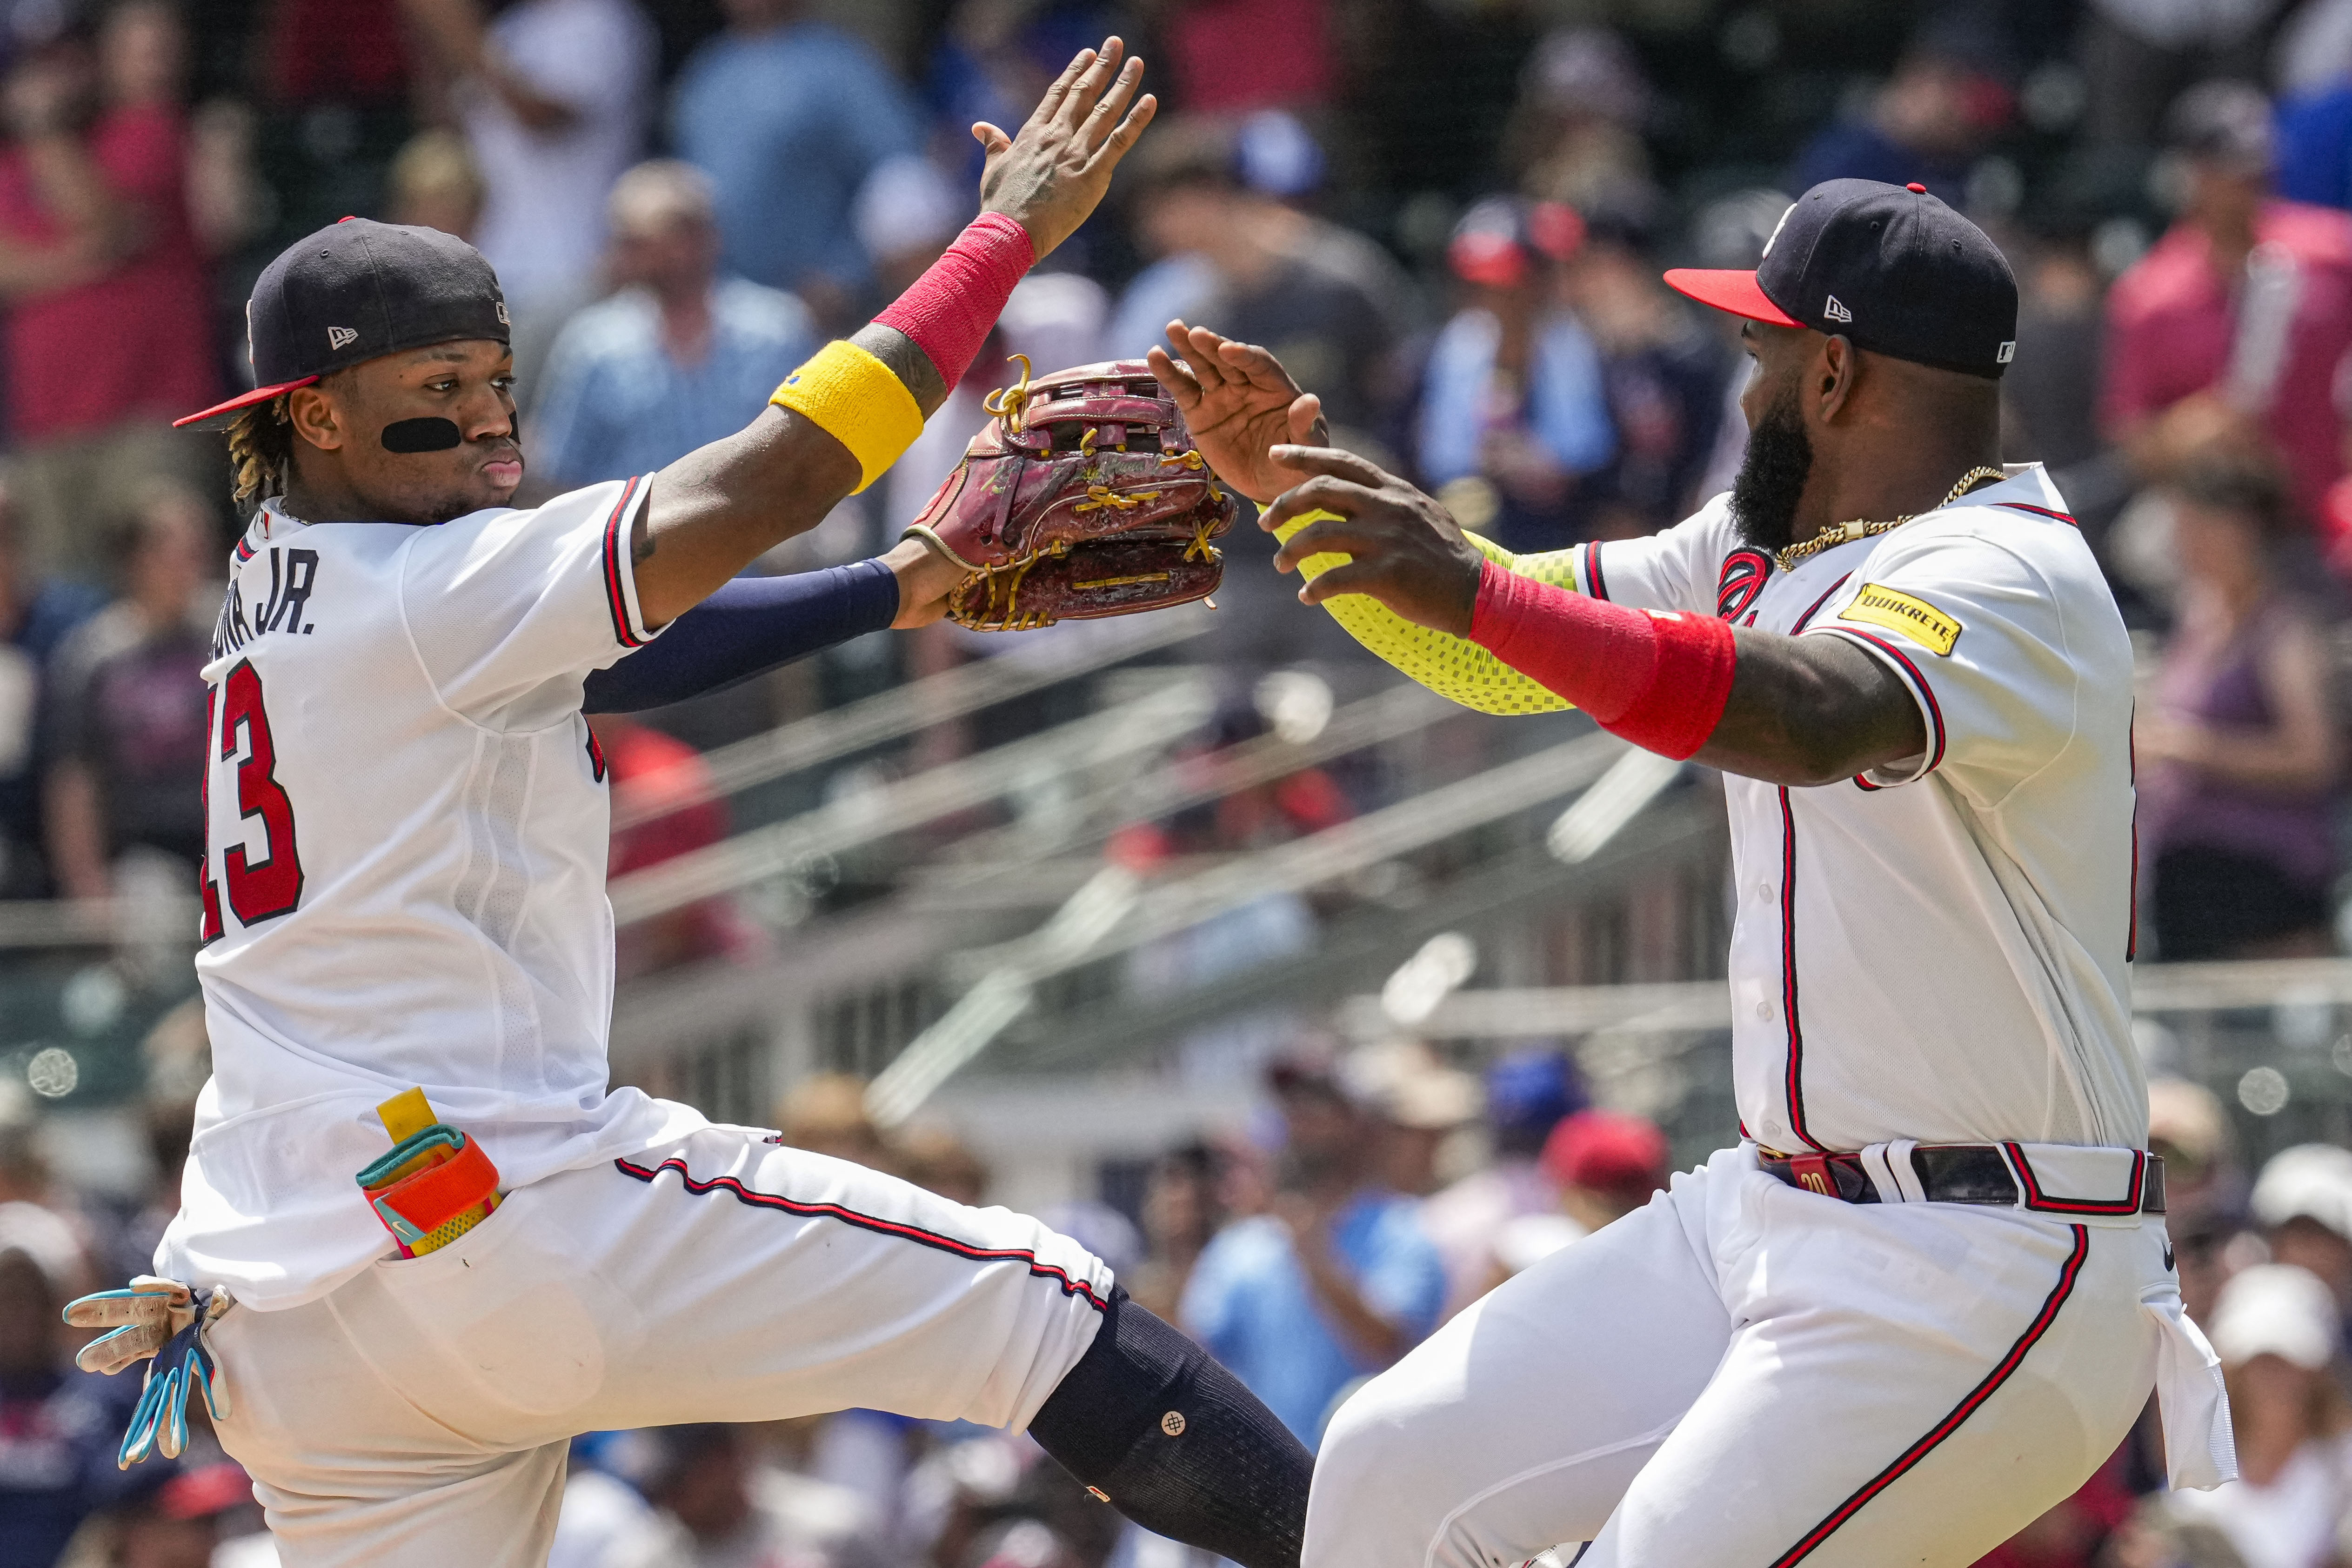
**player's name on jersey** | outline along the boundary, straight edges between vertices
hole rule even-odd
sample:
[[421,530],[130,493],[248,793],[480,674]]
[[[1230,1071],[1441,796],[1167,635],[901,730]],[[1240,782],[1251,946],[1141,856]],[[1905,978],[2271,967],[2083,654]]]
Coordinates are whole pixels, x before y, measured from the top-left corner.
[[[309,635],[316,627],[306,616],[307,606],[315,588],[320,557],[316,549],[270,547],[233,569],[211,647],[214,658],[241,649],[259,636],[274,632]],[[249,614],[244,579],[250,573],[256,585],[255,612]],[[269,582],[265,595],[259,589],[259,575],[266,557]]]

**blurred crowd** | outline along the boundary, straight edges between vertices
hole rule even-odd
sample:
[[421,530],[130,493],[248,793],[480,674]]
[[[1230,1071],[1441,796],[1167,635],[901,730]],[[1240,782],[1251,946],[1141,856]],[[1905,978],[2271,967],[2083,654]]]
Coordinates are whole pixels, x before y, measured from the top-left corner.
[[[1136,1301],[1185,1327],[1311,1447],[1349,1395],[1486,1292],[1525,1271],[1573,1266],[1572,1249],[1667,1186],[1674,1157],[1662,1130],[1643,1117],[1593,1105],[1570,1057],[1549,1046],[1516,1051],[1473,1072],[1408,1040],[1342,1050],[1310,1033],[1275,1051],[1252,1097],[1192,1141],[1160,1150],[1120,1198],[1060,1201],[1038,1216],[1106,1260]],[[2150,1092],[2151,1147],[2166,1160],[2171,1239],[2184,1299],[2222,1359],[2242,1479],[2210,1493],[2166,1491],[2155,1407],[2083,1489],[1985,1561],[1985,1568],[2339,1568],[2352,1561],[2352,1151],[2334,1143],[2293,1145],[2249,1171],[2221,1103],[2205,1088],[2163,1071],[2160,1049]],[[855,1409],[771,1423],[594,1433],[574,1440],[551,1564],[563,1568],[1213,1568],[1194,1552],[1127,1525],[1021,1435]],[[268,1568],[276,1560],[242,1470],[222,1452],[199,1408],[186,1453],[119,1470],[113,1458],[138,1382],[78,1371],[58,1309],[76,1294],[138,1270],[175,1200],[190,1100],[206,1068],[200,1018],[184,1009],[150,1040],[150,1133],[158,1180],[144,1195],[100,1200],[55,1177],[23,1119],[0,1116],[0,1568]],[[877,1125],[862,1079],[832,1073],[802,1081],[774,1110],[783,1143],[894,1173],[959,1203],[992,1202],[990,1165],[947,1120]]]
[[[2005,457],[2050,464],[2138,638],[2142,956],[2183,960],[2334,953],[2343,900],[2345,653],[2352,601],[2352,0],[0,0],[0,899],[184,900],[199,845],[205,664],[230,517],[220,454],[167,423],[244,382],[242,300],[284,244],[348,213],[432,225],[471,239],[499,269],[513,317],[531,497],[656,467],[740,425],[813,346],[862,320],[939,256],[975,208],[975,119],[1013,125],[1071,53],[1116,28],[1149,58],[1165,109],[1096,219],[1020,287],[971,376],[889,478],[761,565],[799,570],[879,549],[948,474],[1015,352],[1045,369],[1143,353],[1174,316],[1267,345],[1324,401],[1337,440],[1413,477],[1470,525],[1522,551],[1656,531],[1727,486],[1744,451],[1739,357],[1726,325],[1663,287],[1663,266],[1752,266],[1793,193],[1839,175],[1921,183],[1983,225],[2012,259],[2023,308],[2005,392]],[[1410,1044],[1339,1052],[1285,1035],[1254,1113],[1158,1158],[1131,1204],[1080,1203],[1045,1217],[1109,1259],[1139,1300],[1188,1325],[1310,1442],[1337,1400],[1479,1294],[1647,1199],[1669,1165],[1657,1128],[1591,1105],[1561,1055],[1510,1056],[1476,1077]],[[2352,1562],[2352,1151],[2312,1145],[2242,1171],[2221,1107],[2188,1082],[2159,1078],[2153,1099],[2185,1291],[2228,1363],[2246,1480],[2211,1495],[2161,1497],[2147,1433],[1993,1562],[2013,1568],[2317,1568]],[[1021,1438],[855,1412],[770,1426],[598,1435],[575,1446],[558,1564],[1174,1568],[1182,1550],[1126,1531]],[[0,1565],[268,1563],[244,1481],[205,1434],[179,1463],[116,1470],[112,1450],[135,1388],[74,1372],[58,1302],[139,1270],[170,1207],[202,1055],[201,1025],[174,1014],[150,1042],[153,1191],[101,1203],[50,1175],[24,1121],[0,1103]],[[939,629],[850,648],[680,711],[598,723],[625,802],[615,875],[724,837],[699,752],[885,685],[1035,643]],[[1256,677],[1257,712],[1209,743],[1244,742],[1367,666],[1327,618],[1297,612],[1246,527],[1234,531],[1216,657]],[[776,1112],[790,1141],[986,1202],[986,1165],[944,1126],[877,1129],[855,1080],[814,1079]],[[1113,840],[1130,866],[1316,831],[1375,803],[1342,762]],[[1277,900],[1137,958],[1134,988],[1298,943],[1299,910]],[[757,946],[734,911],[698,905],[624,935],[625,975]],[[950,725],[916,744],[915,767],[976,744]],[[1055,697],[993,726],[1050,722]]]

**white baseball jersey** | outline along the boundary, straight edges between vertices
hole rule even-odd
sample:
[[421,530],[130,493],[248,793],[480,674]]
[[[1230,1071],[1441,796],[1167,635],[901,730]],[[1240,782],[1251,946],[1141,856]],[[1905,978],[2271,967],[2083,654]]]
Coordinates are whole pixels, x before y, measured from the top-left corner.
[[215,1072],[200,1099],[180,1212],[159,1252],[160,1271],[202,1284],[226,1284],[248,1306],[285,1308],[323,1294],[388,1249],[389,1239],[352,1180],[386,1145],[373,1107],[402,1088],[420,1084],[443,1117],[480,1139],[509,1187],[650,1147],[703,1124],[692,1112],[607,1085],[606,1045],[614,974],[612,916],[605,894],[608,807],[603,764],[581,712],[584,677],[646,642],[627,541],[646,486],[638,480],[593,486],[533,510],[486,509],[434,528],[373,523],[303,524],[266,504],[237,545],[207,680],[213,702],[200,974]]
[[1894,1139],[2140,1145],[2147,1134],[2147,1092],[2128,1026],[2135,861],[2130,735],[2133,665],[2126,631],[2091,552],[2042,469],[2033,465],[1890,532],[1818,551],[1786,570],[1739,538],[1725,496],[1660,536],[1580,546],[1573,563],[1579,590],[1634,607],[1723,614],[1737,624],[1790,634],[1841,637],[1887,665],[1919,704],[1927,751],[1862,778],[1825,787],[1792,789],[1726,777],[1738,899],[1729,961],[1737,1101],[1746,1133],[1777,1151],[1851,1150]]

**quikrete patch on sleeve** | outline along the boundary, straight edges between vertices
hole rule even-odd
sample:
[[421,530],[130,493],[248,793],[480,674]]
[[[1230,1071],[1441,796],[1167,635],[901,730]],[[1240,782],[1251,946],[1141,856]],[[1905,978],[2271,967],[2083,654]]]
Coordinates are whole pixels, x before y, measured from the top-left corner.
[[1872,623],[1898,632],[1938,655],[1949,655],[1964,628],[1960,621],[1916,597],[1879,584],[1864,584],[1848,605],[1839,612],[1839,619]]

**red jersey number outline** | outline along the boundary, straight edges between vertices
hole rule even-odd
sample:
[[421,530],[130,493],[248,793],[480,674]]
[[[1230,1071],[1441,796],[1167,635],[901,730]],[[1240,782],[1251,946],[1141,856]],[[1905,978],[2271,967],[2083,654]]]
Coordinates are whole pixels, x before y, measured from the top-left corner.
[[[246,927],[295,910],[303,888],[292,802],[275,775],[275,751],[259,677],[248,659],[232,667],[219,687],[216,731],[218,760],[236,758],[239,727],[247,732],[247,756],[236,767],[237,809],[241,820],[261,819],[267,852],[260,865],[250,863],[245,844],[229,845],[222,852],[222,872],[229,905]],[[218,934],[216,894],[205,915],[207,934]]]

